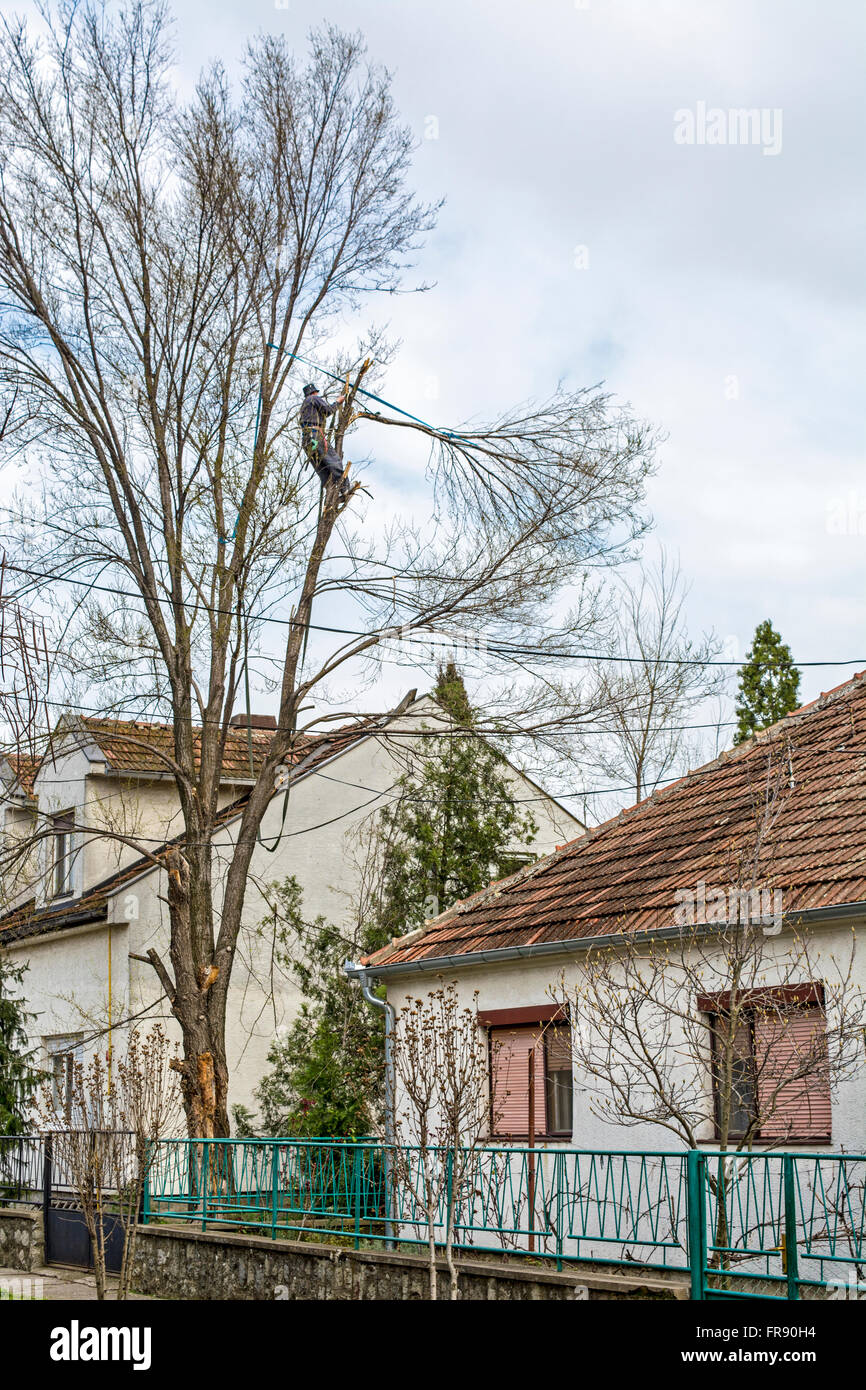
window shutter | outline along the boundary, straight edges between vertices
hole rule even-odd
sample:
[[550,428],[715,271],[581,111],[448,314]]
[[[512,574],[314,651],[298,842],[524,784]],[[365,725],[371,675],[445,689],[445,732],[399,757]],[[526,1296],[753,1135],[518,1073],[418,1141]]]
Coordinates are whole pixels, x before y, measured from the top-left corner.
[[545,1041],[549,1071],[570,1070],[572,1066],[571,1035],[571,1029],[567,1024],[548,1028],[545,1034]]
[[[778,1013],[756,1012],[754,1024],[761,1139],[817,1139],[831,1135],[832,1114],[829,1075],[822,1061],[826,1056],[826,1021],[823,1008],[817,1005]],[[810,1074],[798,1076],[807,1066]],[[784,1077],[789,1074],[793,1079],[786,1083]]]
[[545,1076],[543,1035],[541,1028],[491,1029],[491,1043],[493,1135],[527,1137],[529,1130],[529,1054],[534,1051],[534,1093],[535,1135],[544,1135],[546,1131]]

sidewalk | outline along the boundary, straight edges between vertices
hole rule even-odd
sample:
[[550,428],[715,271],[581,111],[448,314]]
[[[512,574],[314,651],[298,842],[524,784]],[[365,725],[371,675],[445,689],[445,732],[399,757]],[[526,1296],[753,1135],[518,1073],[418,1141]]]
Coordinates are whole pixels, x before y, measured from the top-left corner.
[[[70,1267],[52,1266],[41,1268],[28,1272],[0,1267],[0,1301],[6,1301],[8,1297],[52,1301],[96,1301],[95,1279],[91,1272]],[[109,1277],[107,1298],[115,1302],[116,1278]],[[128,1301],[152,1301],[150,1296],[129,1292]]]

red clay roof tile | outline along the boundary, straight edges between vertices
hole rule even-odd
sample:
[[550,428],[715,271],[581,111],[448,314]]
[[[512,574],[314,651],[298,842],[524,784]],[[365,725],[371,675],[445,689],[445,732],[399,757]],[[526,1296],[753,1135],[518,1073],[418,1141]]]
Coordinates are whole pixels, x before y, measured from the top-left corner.
[[756,804],[760,803],[770,758],[784,774],[775,807],[779,814],[764,844],[760,887],[782,890],[784,912],[866,902],[866,673],[860,673],[754,738],[565,845],[560,850],[434,918],[422,933],[398,939],[369,958],[373,965],[390,965],[538,943],[574,940],[589,936],[651,930],[673,925],[678,890],[732,886],[732,855],[751,838]]

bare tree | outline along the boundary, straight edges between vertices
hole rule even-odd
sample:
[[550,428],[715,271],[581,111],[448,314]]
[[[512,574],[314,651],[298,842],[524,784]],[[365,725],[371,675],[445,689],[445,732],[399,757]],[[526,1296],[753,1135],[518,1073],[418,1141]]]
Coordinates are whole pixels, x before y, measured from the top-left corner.
[[397,1098],[391,1176],[399,1212],[407,1198],[410,1205],[409,1225],[415,1224],[417,1212],[427,1232],[431,1300],[437,1298],[437,1234],[444,1210],[443,1246],[450,1277],[450,1297],[458,1298],[458,1271],[452,1251],[461,1204],[470,1197],[477,1180],[481,1151],[490,1128],[489,1065],[487,1040],[477,1021],[477,1008],[461,1007],[455,984],[430,991],[425,999],[408,997],[397,1018],[395,1030],[394,1065]]
[[113,1230],[119,1227],[124,1241],[116,1297],[121,1300],[128,1296],[134,1263],[137,1228],[144,1187],[157,1152],[158,1140],[175,1135],[182,1113],[176,1072],[172,1068],[174,1049],[158,1023],[143,1034],[137,1029],[130,1030],[125,1054],[114,1057],[113,1065],[97,1050],[86,1063],[71,1056],[67,1084],[59,1093],[46,1084],[40,1106],[40,1119],[51,1134],[53,1167],[69,1180],[78,1199],[91,1241],[97,1298],[104,1299],[107,1291],[106,1246]]
[[724,678],[721,668],[711,665],[720,652],[720,643],[712,635],[693,642],[686,632],[683,607],[688,592],[678,565],[662,550],[655,565],[640,570],[636,580],[622,576],[611,585],[611,617],[604,646],[608,657],[598,665],[596,701],[603,710],[602,732],[588,731],[580,740],[580,751],[585,767],[612,781],[630,783],[639,801],[674,771],[684,770],[684,762],[697,750],[697,739],[688,735],[694,712],[722,693]]
[[0,748],[7,747],[14,771],[23,772],[22,760],[34,761],[42,753],[49,720],[48,703],[52,666],[52,658],[45,621],[27,610],[13,597],[8,597],[8,579],[6,559],[5,554],[0,559]]
[[[529,642],[540,660],[565,660],[585,642],[596,615],[585,608],[554,622],[555,597],[593,566],[612,562],[645,527],[641,508],[653,441],[651,433],[597,390],[558,391],[549,402],[510,410],[492,424],[445,430],[371,407],[369,333],[355,358],[330,344],[338,315],[398,286],[436,211],[418,204],[406,188],[413,140],[395,114],[387,74],[366,63],[362,39],[327,28],[312,35],[307,62],[294,59],[282,39],[266,36],[251,43],[239,92],[218,66],[208,70],[185,106],[170,85],[170,24],[161,0],[131,0],[122,8],[60,0],[35,39],[24,22],[3,20],[0,45],[0,380],[12,404],[1,445],[43,461],[37,488],[18,505],[38,536],[21,567],[21,592],[67,595],[70,578],[80,581],[68,636],[83,680],[112,708],[146,708],[171,722],[172,745],[159,760],[178,788],[185,842],[167,858],[171,961],[149,954],[183,1037],[182,1086],[190,1135],[228,1134],[225,1012],[248,875],[263,815],[306,727],[299,712],[335,673],[374,658],[383,638],[453,625],[481,633],[518,670]],[[365,535],[354,523],[362,494],[343,505],[334,485],[323,492],[319,509],[296,440],[300,352],[328,360],[345,386],[332,438],[341,453],[357,427],[420,433],[432,448],[428,516]],[[228,725],[267,622],[277,619],[272,681],[278,697],[276,733],[253,775],[230,863],[217,883],[213,843]],[[355,631],[321,637],[314,661],[306,642],[316,600],[325,593],[347,595],[358,617]]]

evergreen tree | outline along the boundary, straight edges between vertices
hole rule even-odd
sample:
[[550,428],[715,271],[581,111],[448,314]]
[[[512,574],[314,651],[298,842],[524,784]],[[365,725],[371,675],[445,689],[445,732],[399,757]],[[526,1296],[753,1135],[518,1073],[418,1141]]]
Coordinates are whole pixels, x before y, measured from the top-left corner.
[[0,954],[0,1136],[25,1133],[28,1127],[28,1099],[42,1079],[42,1074],[34,1064],[35,1050],[28,1048],[27,1023],[32,1016],[26,1010],[25,1004],[18,992],[27,966],[15,966]]
[[[381,1104],[383,1072],[383,1031],[381,1017],[364,1002],[357,987],[346,979],[342,967],[346,957],[367,954],[422,923],[426,918],[486,886],[492,877],[510,873],[517,865],[511,846],[528,846],[538,830],[532,816],[520,811],[504,757],[472,731],[477,721],[460,674],[453,663],[440,669],[433,695],[452,721],[448,732],[422,740],[400,782],[396,805],[380,813],[369,848],[364,901],[360,903],[353,940],[320,918],[311,924],[304,921],[299,885],[291,878],[275,889],[272,929],[277,925],[279,962],[289,969],[305,999],[286,1036],[273,1042],[268,1058],[270,1069],[256,1091],[266,1134],[351,1135],[371,1132]],[[251,1116],[237,1111],[234,1120],[249,1131]]]
[[530,845],[538,829],[530,813],[521,813],[503,754],[473,732],[477,720],[462,679],[453,662],[440,669],[433,696],[452,720],[449,732],[431,740],[400,782],[400,793],[394,807],[382,812],[383,870],[382,922],[391,937],[411,931],[426,919],[487,886],[492,877],[503,877],[518,866],[510,847]]
[[739,672],[738,700],[736,706],[737,726],[735,744],[741,743],[756,733],[781,719],[789,712],[797,708],[799,701],[800,672],[794,665],[790,650],[768,620],[764,620],[756,629],[752,645]]
[[[375,923],[361,923],[353,939],[342,934],[320,917],[310,924],[303,917],[301,888],[293,876],[274,888],[272,899],[274,915],[267,927],[277,926],[276,962],[291,974],[304,996],[300,1010],[285,1036],[276,1038],[267,1055],[270,1068],[256,1089],[263,1131],[269,1135],[326,1136],[356,1136],[370,1132],[381,1101],[384,1041],[381,1021],[342,971],[345,958],[378,949],[388,939]],[[237,1108],[233,1114],[238,1131],[252,1132],[254,1121],[250,1113]]]

